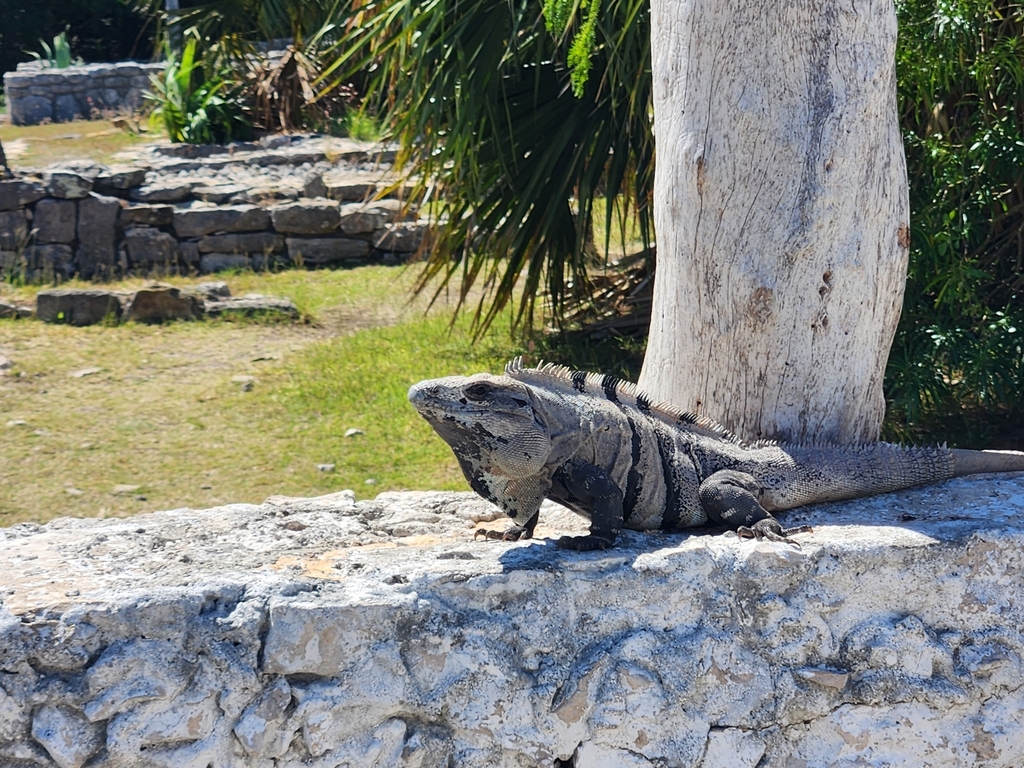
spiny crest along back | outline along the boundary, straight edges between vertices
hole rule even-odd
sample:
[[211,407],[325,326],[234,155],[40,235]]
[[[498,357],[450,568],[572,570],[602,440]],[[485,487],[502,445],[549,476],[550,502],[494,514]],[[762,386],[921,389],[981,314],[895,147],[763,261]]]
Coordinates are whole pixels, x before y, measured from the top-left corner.
[[625,407],[653,417],[671,426],[734,443],[740,442],[735,435],[713,420],[683,410],[674,405],[664,402],[655,402],[633,383],[608,375],[578,371],[562,365],[540,362],[536,368],[525,368],[521,357],[516,357],[505,366],[505,375],[529,385],[563,393],[602,398]]

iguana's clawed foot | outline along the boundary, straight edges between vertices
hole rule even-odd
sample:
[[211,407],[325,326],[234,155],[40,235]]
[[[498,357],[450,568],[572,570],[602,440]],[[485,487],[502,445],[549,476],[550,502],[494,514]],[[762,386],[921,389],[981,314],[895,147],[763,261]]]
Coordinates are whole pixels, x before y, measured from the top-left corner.
[[812,527],[805,525],[784,529],[776,519],[769,517],[758,521],[751,526],[740,526],[736,532],[740,538],[752,538],[760,541],[764,539],[791,544],[799,549],[801,544],[788,538],[793,534],[813,532]]
[[484,529],[477,529],[474,534],[474,540],[481,535],[488,540],[513,541],[518,541],[524,539],[528,539],[532,537],[532,532],[523,526],[513,525],[503,531],[496,531]]
[[564,536],[558,539],[556,546],[561,549],[565,549],[577,551],[591,551],[604,550],[613,546],[614,542],[614,536],[610,537],[596,534],[592,534],[585,536]]

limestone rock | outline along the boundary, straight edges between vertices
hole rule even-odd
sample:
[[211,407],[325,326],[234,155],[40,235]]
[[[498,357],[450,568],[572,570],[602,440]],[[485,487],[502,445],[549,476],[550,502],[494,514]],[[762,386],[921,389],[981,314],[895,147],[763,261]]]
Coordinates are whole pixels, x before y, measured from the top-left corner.
[[289,299],[276,297],[269,297],[256,294],[252,294],[239,297],[211,298],[205,302],[205,312],[211,316],[218,316],[228,314],[233,314],[249,316],[256,315],[278,314],[297,320],[300,314],[297,308]]
[[40,244],[53,243],[67,244],[73,242],[76,234],[77,212],[76,203],[72,200],[63,200],[48,198],[39,201],[34,208],[33,226],[37,231],[35,238],[35,242]]
[[89,279],[97,275],[108,276],[113,270],[116,263],[115,249],[117,220],[121,207],[120,202],[117,198],[92,194],[78,202],[78,217],[76,230],[78,242],[76,257],[78,269],[81,277]]
[[308,235],[325,235],[337,229],[340,221],[338,204],[327,200],[303,200],[271,206],[268,210],[275,230],[282,233]]
[[320,198],[328,196],[328,192],[321,173],[313,171],[307,174],[303,179],[302,196],[306,198]]
[[52,323],[65,323],[78,326],[90,325],[101,322],[108,317],[119,318],[123,309],[118,295],[111,291],[70,289],[50,289],[41,291],[37,295],[36,317],[42,321]]
[[210,253],[201,255],[199,261],[199,268],[201,273],[205,274],[209,274],[232,269],[252,269],[252,258],[246,254],[236,254]]
[[43,176],[47,192],[52,197],[66,199],[79,199],[87,197],[93,188],[93,180],[89,176],[70,169],[54,169],[46,172]]
[[246,186],[237,184],[225,184],[223,185],[206,185],[194,186],[192,189],[192,197],[198,200],[219,204],[227,202],[236,196],[246,193]]
[[73,254],[71,247],[64,244],[55,243],[53,244],[33,245],[24,249],[23,254],[24,263],[31,279],[50,282],[58,278],[68,279],[74,273]]
[[119,221],[122,227],[141,226],[168,227],[171,225],[174,210],[173,206],[165,204],[135,204],[121,209],[119,216]]
[[46,194],[46,189],[43,183],[35,179],[0,179],[0,211],[5,211],[23,207],[43,198]]
[[535,540],[511,543],[473,539],[476,523],[501,527],[504,515],[472,493],[388,493],[360,502],[350,490],[315,499],[272,497],[261,505],[237,504],[201,511],[181,509],[120,520],[61,520],[0,530],[0,566],[6,575],[0,618],[0,762],[35,765],[174,766],[261,768],[265,766],[574,766],[593,768],[941,765],[948,768],[1024,765],[1024,737],[1019,720],[1024,701],[1024,606],[1015,589],[1024,561],[1024,478],[1004,476],[966,479],[866,500],[814,506],[785,514],[785,525],[812,524],[800,546],[737,539],[736,535],[623,533],[620,547],[606,552],[578,553],[556,549],[552,538],[583,529],[580,518],[545,502]]
[[285,239],[282,235],[266,232],[238,233],[218,235],[207,235],[198,242],[198,249],[201,253],[266,254],[283,252],[285,247]]
[[0,212],[0,250],[16,251],[28,243],[29,224],[25,210],[21,209]]
[[104,745],[103,729],[88,722],[79,711],[65,706],[46,705],[39,709],[32,718],[32,735],[46,750],[59,768],[81,768]]
[[297,238],[289,237],[287,240],[288,256],[294,264],[319,266],[346,263],[364,263],[369,257],[371,250],[369,244],[362,240],[347,238]]
[[364,202],[373,197],[377,191],[377,182],[379,175],[347,171],[324,174],[322,181],[326,190],[326,196],[332,199],[343,202]]
[[199,237],[217,232],[257,232],[270,228],[270,216],[266,210],[252,205],[231,206],[200,208],[180,208],[174,210],[173,219],[174,229],[179,238],[188,238]]
[[177,262],[178,241],[172,236],[155,228],[141,227],[131,229],[125,232],[124,243],[132,265],[137,266],[141,265],[146,267],[159,266],[169,267]]
[[420,248],[429,231],[430,223],[427,219],[414,222],[398,223],[388,225],[384,231],[376,235],[373,240],[374,247],[383,251],[402,253],[413,253]]
[[197,284],[183,289],[206,300],[217,300],[231,297],[229,285],[224,281],[211,281]]
[[396,220],[402,212],[403,204],[397,200],[381,200],[370,203],[360,204],[351,203],[342,205],[340,209],[341,218],[340,223],[340,230],[347,235],[368,234],[384,228],[388,224]]
[[[34,314],[34,309],[29,306],[20,305],[0,300],[0,318],[16,318],[23,319],[32,317]],[[3,696],[0,696],[1,701]]]
[[195,296],[182,292],[178,288],[166,285],[154,285],[137,290],[125,305],[121,321],[132,321],[144,323],[160,323],[175,320],[192,320],[201,317],[204,311],[202,301]]
[[191,195],[191,185],[171,182],[148,184],[132,189],[129,193],[130,199],[141,202],[156,203],[172,203],[187,200]]
[[144,168],[128,166],[117,166],[105,170],[96,176],[94,180],[94,187],[99,191],[104,193],[123,192],[144,184],[148,171]]

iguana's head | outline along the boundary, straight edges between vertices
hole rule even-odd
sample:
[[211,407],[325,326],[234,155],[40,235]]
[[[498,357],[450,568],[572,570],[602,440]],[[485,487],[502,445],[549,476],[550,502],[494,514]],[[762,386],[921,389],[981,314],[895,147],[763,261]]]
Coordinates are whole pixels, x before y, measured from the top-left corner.
[[512,478],[534,475],[542,469],[551,449],[551,443],[546,429],[537,417],[534,408],[534,396],[529,386],[509,377],[480,374],[469,377],[456,376],[419,382],[410,388],[408,396],[411,403],[453,450],[465,470],[467,462],[475,471],[482,469]]

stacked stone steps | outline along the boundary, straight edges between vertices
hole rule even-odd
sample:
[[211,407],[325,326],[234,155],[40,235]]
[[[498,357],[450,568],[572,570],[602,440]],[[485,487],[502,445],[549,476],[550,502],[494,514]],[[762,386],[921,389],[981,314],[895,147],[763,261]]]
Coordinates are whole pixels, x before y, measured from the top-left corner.
[[[191,148],[199,156],[181,161],[179,147],[157,146],[120,158],[130,164],[107,167],[88,162],[73,162],[0,182],[0,271],[34,281],[70,278],[105,279],[128,274],[175,274],[208,273],[230,268],[264,269],[294,266],[320,267],[403,262],[420,249],[430,222],[415,219],[415,208],[399,199],[409,191],[378,160],[388,154],[375,145],[316,136],[310,137],[276,137],[264,143],[212,148]],[[178,167],[181,162],[192,164],[190,170]]]

